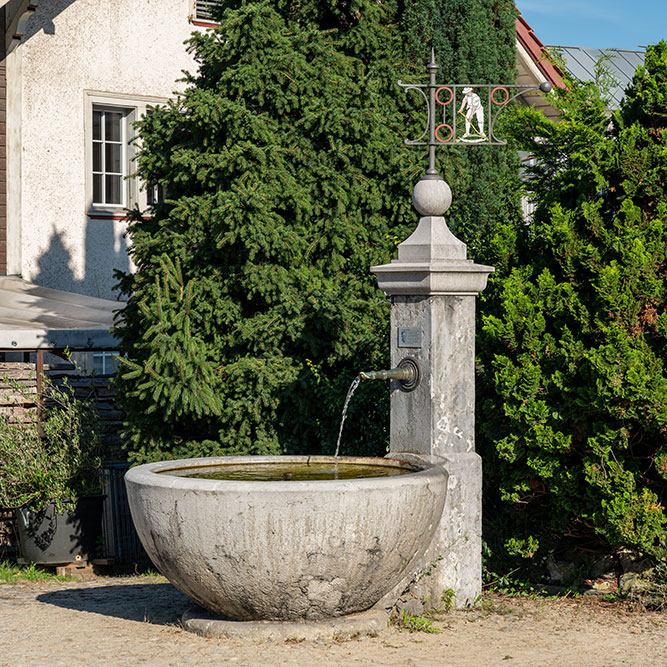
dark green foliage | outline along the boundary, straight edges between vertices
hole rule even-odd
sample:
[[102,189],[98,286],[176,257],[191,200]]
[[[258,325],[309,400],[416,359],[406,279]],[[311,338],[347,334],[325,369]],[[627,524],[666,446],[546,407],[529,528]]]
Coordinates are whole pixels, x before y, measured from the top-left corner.
[[[200,70],[187,78],[187,91],[169,107],[157,109],[141,123],[142,150],[138,167],[146,182],[164,185],[168,197],[148,218],[137,214],[131,228],[136,274],[121,277],[121,288],[130,298],[120,330],[127,363],[116,384],[126,412],[129,446],[134,460],[214,454],[300,452],[332,454],[347,386],[360,370],[387,366],[389,307],[368,267],[389,261],[417,222],[410,203],[411,190],[425,167],[425,154],[405,148],[401,141],[422,126],[422,102],[401,92],[396,80],[423,80],[429,45],[405,41],[404,26],[408,19],[400,3],[261,0],[257,2],[220,2],[220,30],[194,35],[190,42]],[[368,382],[359,388],[349,412],[342,452],[383,455],[387,445],[387,386]],[[479,0],[473,6],[499,3]]]
[[[143,123],[141,169],[148,181],[166,185],[169,198],[152,219],[137,219],[132,228],[137,274],[124,278],[124,287],[135,294],[128,307],[124,337],[130,370],[118,381],[129,419],[134,458],[290,451],[333,452],[336,425],[348,383],[362,367],[386,364],[388,308],[367,268],[389,260],[395,247],[394,233],[413,221],[409,205],[410,186],[420,169],[398,139],[407,106],[398,94],[387,95],[397,77],[410,74],[390,64],[400,60],[400,42],[390,9],[368,2],[369,19],[347,29],[320,29],[317,2],[289,22],[280,3],[258,2],[223,11],[220,31],[195,35],[190,41],[201,67],[182,98],[167,109],[156,111]],[[383,387],[367,386],[350,418],[349,440],[367,438],[370,452],[385,451]]]
[[479,421],[487,467],[488,515],[501,528],[511,552],[530,557],[538,550],[537,537],[546,548],[565,535],[581,545],[626,546],[658,556],[667,555],[666,520],[663,504],[667,481],[667,382],[666,361],[667,181],[667,44],[663,42],[647,51],[645,67],[638,70],[623,105],[610,122],[605,110],[603,67],[597,85],[570,81],[571,91],[558,91],[556,100],[564,115],[556,124],[528,108],[513,117],[512,132],[519,146],[536,154],[539,163],[528,172],[527,189],[534,194],[537,207],[531,224],[501,227],[493,243],[497,270],[487,298],[480,350],[485,398],[481,406]]

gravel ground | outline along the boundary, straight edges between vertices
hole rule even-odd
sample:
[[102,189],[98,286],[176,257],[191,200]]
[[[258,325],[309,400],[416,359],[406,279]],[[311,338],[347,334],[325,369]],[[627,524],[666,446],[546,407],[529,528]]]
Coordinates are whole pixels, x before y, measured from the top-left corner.
[[203,638],[184,631],[179,624],[180,614],[192,604],[162,578],[133,577],[129,578],[100,578],[90,582],[55,582],[16,585],[0,584],[0,665],[88,666],[101,665],[195,665],[218,664],[251,665],[451,665],[610,666],[614,665],[667,666],[667,614],[629,611],[627,606],[591,600],[505,598],[489,594],[475,610],[451,612],[433,623],[439,634],[410,633],[389,627],[378,635],[344,642],[265,643],[257,644]]

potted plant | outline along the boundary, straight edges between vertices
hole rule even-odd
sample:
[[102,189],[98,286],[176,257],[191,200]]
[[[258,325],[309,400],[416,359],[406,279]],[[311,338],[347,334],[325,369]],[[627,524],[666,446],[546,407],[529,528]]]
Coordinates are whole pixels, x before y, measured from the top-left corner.
[[[102,451],[95,405],[92,401],[82,401],[75,396],[74,389],[65,382],[58,387],[44,376],[42,395],[43,410],[41,421],[34,410],[26,413],[27,422],[12,423],[7,417],[0,417],[0,506],[16,509],[19,551],[24,561],[50,565],[92,559],[101,535],[102,497]],[[17,382],[6,378],[4,382],[20,395],[24,403],[36,401]]]

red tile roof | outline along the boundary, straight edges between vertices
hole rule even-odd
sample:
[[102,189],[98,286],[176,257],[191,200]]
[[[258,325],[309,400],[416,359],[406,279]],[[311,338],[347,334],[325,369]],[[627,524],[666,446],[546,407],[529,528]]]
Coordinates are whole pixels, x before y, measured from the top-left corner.
[[548,81],[554,86],[563,88],[567,87],[563,81],[563,74],[561,70],[550,61],[548,53],[544,45],[535,34],[530,26],[522,16],[519,11],[516,21],[516,30],[517,38],[526,50],[535,64],[540,70]]

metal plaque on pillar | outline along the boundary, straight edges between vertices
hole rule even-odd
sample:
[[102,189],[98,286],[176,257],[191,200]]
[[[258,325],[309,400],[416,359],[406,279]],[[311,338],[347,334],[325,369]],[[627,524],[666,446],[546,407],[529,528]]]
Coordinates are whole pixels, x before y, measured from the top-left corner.
[[398,348],[421,348],[422,344],[422,332],[420,327],[398,327]]

